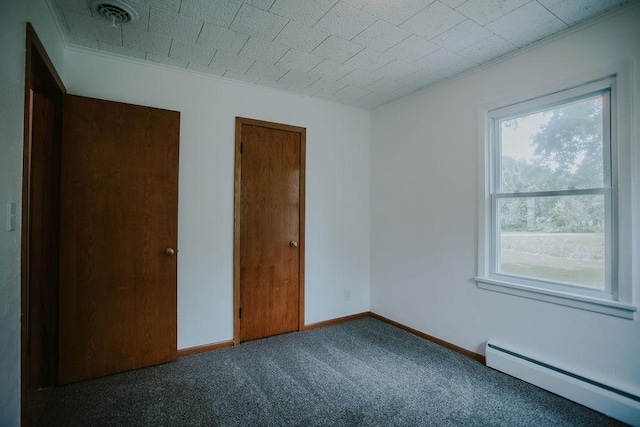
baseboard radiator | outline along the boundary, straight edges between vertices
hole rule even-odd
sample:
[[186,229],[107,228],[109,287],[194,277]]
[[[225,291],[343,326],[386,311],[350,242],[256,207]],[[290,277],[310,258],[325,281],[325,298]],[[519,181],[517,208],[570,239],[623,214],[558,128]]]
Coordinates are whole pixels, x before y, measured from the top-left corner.
[[519,353],[510,348],[496,342],[489,341],[486,345],[486,365],[492,368],[532,384],[626,423],[635,426],[640,426],[640,397],[635,395],[575,374]]

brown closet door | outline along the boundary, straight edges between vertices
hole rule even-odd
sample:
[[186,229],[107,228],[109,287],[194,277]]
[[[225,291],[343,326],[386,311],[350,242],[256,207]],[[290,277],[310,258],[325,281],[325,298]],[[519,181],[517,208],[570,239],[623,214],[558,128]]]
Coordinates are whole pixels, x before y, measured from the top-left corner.
[[67,95],[64,100],[61,185],[60,285],[59,302],[60,335],[59,350],[59,382],[63,384],[174,360],[177,352],[177,246],[179,113],[171,111]]
[[238,123],[242,128],[240,228],[240,341],[264,337],[299,330],[301,228],[300,223],[301,153],[302,145],[300,132],[271,128],[257,124]]

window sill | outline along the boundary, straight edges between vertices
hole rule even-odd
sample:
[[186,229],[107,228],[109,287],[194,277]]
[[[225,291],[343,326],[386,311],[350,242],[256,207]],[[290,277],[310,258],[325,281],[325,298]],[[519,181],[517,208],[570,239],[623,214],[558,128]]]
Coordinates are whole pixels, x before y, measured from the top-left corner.
[[537,300],[571,307],[618,317],[633,320],[637,307],[632,305],[610,300],[606,300],[582,296],[551,290],[542,289],[495,279],[482,277],[476,277],[475,280],[479,288]]

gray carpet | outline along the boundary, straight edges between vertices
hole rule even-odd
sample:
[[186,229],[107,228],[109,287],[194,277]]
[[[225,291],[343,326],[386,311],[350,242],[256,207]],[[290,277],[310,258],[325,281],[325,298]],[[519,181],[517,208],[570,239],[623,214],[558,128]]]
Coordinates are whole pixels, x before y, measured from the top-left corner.
[[486,367],[471,359],[372,318],[367,318],[334,326],[248,342],[236,347],[181,358],[175,362],[61,387],[55,390],[40,421],[41,425],[115,425],[306,426],[484,426],[594,426],[623,425],[601,414]]

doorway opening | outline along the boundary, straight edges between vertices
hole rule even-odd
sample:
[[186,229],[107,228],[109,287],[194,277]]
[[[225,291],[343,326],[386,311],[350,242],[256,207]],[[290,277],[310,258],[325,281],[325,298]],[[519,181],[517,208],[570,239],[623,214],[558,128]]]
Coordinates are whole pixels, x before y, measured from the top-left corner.
[[23,171],[22,209],[21,298],[21,401],[23,424],[30,425],[36,422],[47,401],[53,386],[57,385],[58,343],[59,231],[61,144],[61,123],[63,99],[66,90],[32,25],[27,22],[26,35],[26,50]]

